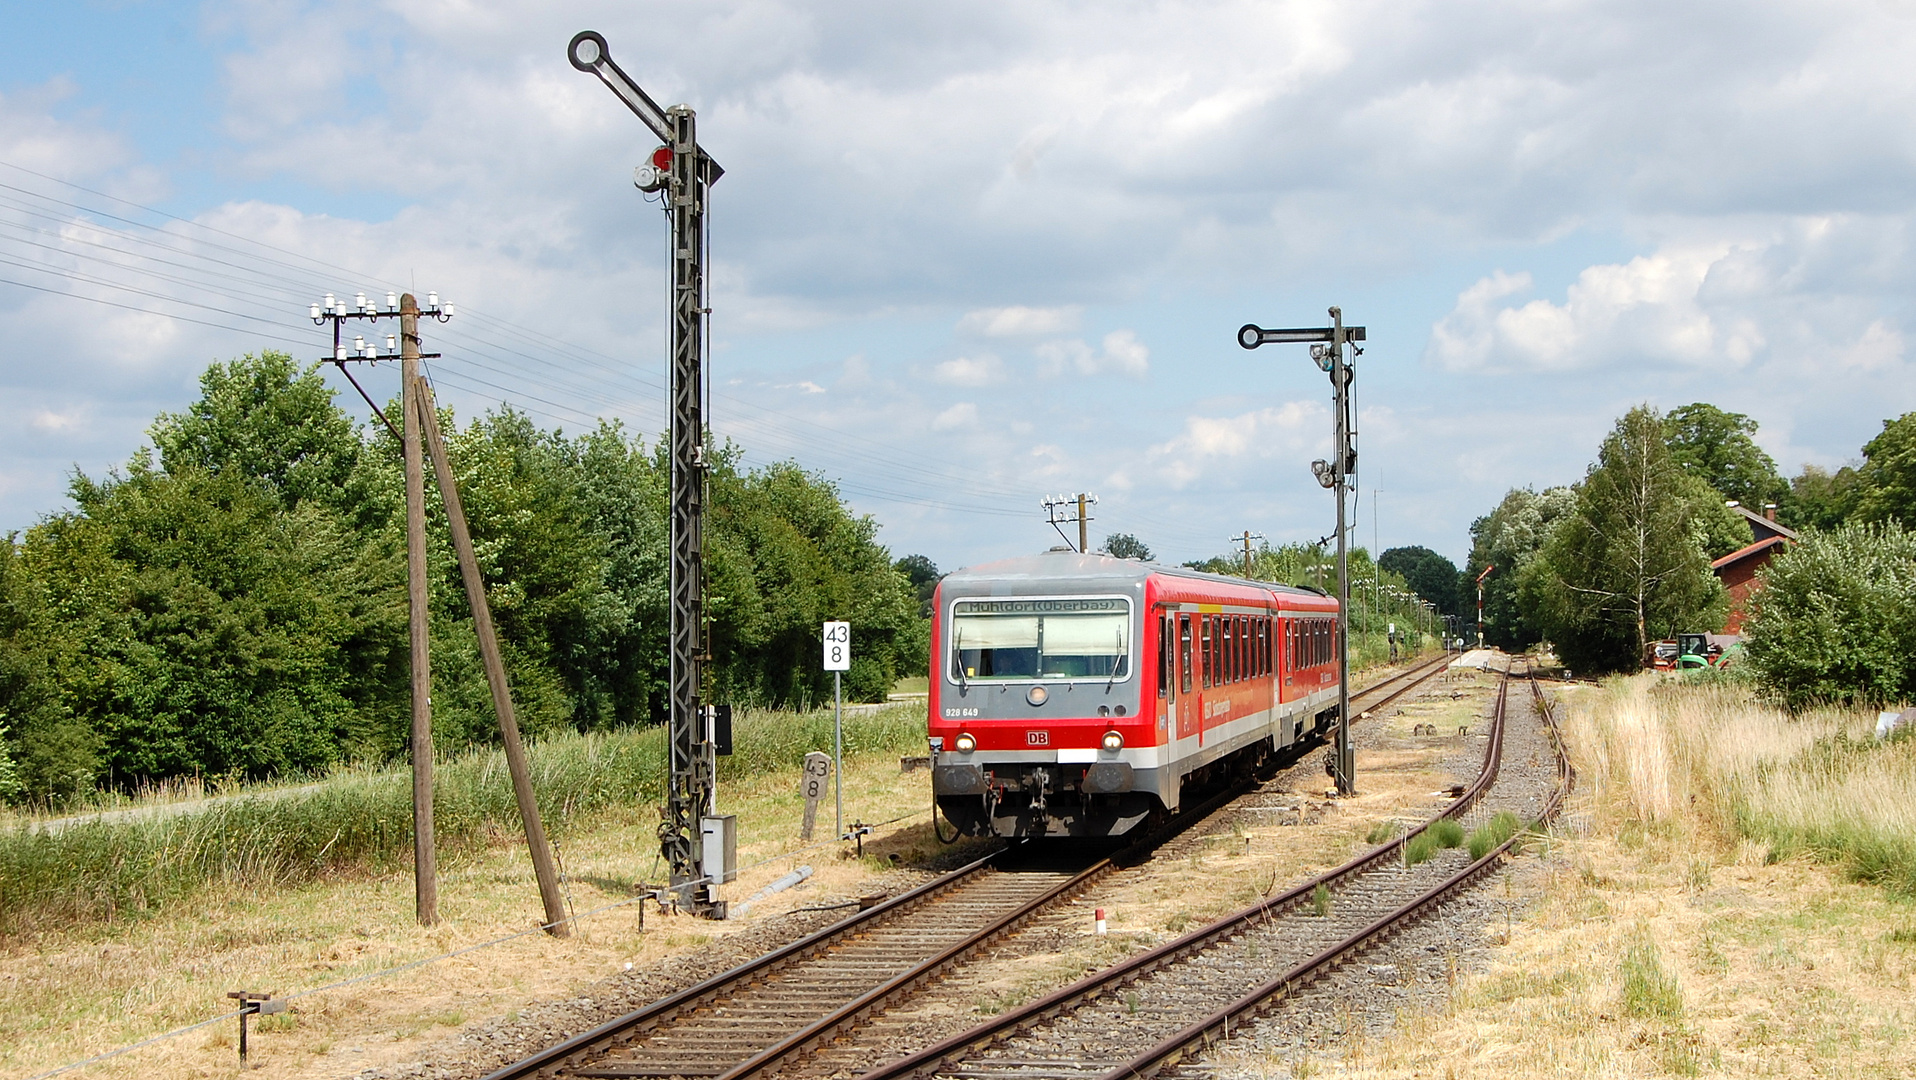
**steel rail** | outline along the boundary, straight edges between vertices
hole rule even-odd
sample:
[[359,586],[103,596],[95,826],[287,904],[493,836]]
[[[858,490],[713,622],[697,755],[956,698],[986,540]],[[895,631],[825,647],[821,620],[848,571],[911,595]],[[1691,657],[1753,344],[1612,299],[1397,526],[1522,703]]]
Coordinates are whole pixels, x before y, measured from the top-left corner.
[[[967,1055],[1085,1004],[1156,970],[1180,962],[1281,911],[1301,904],[1318,889],[1341,884],[1400,858],[1404,847],[1438,820],[1457,817],[1477,803],[1495,781],[1501,756],[1510,675],[1507,669],[1500,684],[1484,766],[1464,794],[1430,820],[1340,866],[1167,943],[1141,953],[972,1029],[862,1074],[859,1080],[885,1080],[931,1076]],[[1357,934],[1265,984],[1254,993],[1215,1012],[1130,1063],[1107,1074],[1110,1080],[1153,1073],[1194,1043],[1205,1044],[1224,1033],[1250,1009],[1261,1009],[1309,976],[1336,962],[1485,871],[1515,843],[1516,837],[1403,908],[1372,923]],[[1561,800],[1562,781],[1545,811],[1552,814]],[[1559,777],[1567,775],[1559,752]]]
[[1012,848],[999,850],[780,947],[676,993],[597,1026],[487,1075],[483,1080],[512,1080],[565,1064],[567,1059],[592,1050],[601,1044],[637,1035],[686,1011],[711,1002],[727,988],[765,976],[808,953],[821,951],[886,917],[911,908],[966,881],[988,867]]
[[[775,1070],[781,1063],[827,1043],[882,1010],[888,1001],[940,976],[982,946],[1018,926],[1043,909],[1084,889],[1116,868],[1134,863],[1169,837],[1190,827],[1244,794],[1244,788],[1235,785],[1180,815],[1159,832],[1142,838],[1123,852],[1101,861],[1057,888],[1025,903],[970,939],[957,943],[936,956],[882,984],[719,1075],[715,1080],[735,1080]],[[1369,708],[1376,708],[1397,699],[1441,670],[1441,658],[1394,674],[1362,692],[1371,693],[1398,680],[1407,680]]]
[[[558,1043],[487,1075],[486,1080],[510,1080],[582,1067],[587,1059],[599,1057],[722,999],[731,989],[766,979],[776,972],[825,954],[841,943],[929,902],[995,864],[1009,849],[1003,849],[704,981]],[[1235,784],[1182,813],[1112,856],[1102,859],[1054,887],[1010,909],[967,938],[944,949],[754,1053],[731,1069],[718,1074],[717,1080],[732,1080],[771,1069],[793,1056],[817,1048],[880,1011],[886,1003],[948,972],[971,954],[1019,926],[1044,909],[1081,892],[1112,871],[1141,861],[1150,851],[1246,793],[1247,787]],[[1360,692],[1359,698],[1386,690],[1367,710],[1390,703],[1442,671],[1444,655],[1394,674]]]
[[[1230,1034],[1231,1027],[1256,1019],[1296,990],[1367,950],[1403,931],[1456,892],[1496,869],[1513,846],[1523,839],[1526,830],[1520,830],[1493,849],[1407,903],[1168,1038],[1124,1064],[1105,1073],[1099,1080],[1125,1080],[1132,1077],[1151,1077]],[[1555,718],[1532,672],[1524,674],[1555,751],[1558,779],[1535,823],[1553,820],[1575,778]],[[1509,674],[1500,688],[1498,711],[1502,719]],[[1502,723],[1495,739],[1500,742]]]

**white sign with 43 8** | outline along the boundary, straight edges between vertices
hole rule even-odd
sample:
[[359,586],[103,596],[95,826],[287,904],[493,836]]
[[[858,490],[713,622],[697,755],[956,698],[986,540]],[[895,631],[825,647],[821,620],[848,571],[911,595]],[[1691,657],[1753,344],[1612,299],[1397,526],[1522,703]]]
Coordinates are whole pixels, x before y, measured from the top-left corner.
[[850,640],[850,623],[842,621],[823,622],[823,671],[849,671],[851,655]]

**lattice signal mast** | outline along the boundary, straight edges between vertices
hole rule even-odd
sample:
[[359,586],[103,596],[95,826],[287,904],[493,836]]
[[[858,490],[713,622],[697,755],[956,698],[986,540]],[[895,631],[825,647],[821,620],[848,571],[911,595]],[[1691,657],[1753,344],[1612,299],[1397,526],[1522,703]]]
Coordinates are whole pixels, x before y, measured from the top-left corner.
[[712,755],[701,707],[702,665],[707,658],[703,644],[702,516],[705,482],[703,399],[705,305],[705,218],[708,190],[724,173],[696,142],[694,109],[682,104],[662,109],[611,58],[603,35],[586,30],[573,37],[567,51],[574,68],[598,76],[663,143],[635,173],[635,185],[645,192],[663,192],[670,224],[672,274],[670,404],[670,653],[669,708],[670,777],[658,835],[679,903],[701,914],[715,914],[712,883],[703,866],[701,826],[713,803]]

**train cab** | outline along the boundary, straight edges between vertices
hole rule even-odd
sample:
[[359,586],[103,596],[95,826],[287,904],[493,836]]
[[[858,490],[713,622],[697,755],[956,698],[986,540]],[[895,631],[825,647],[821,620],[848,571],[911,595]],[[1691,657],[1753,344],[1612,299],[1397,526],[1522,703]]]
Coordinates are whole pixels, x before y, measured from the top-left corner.
[[1335,602],[1315,592],[1063,550],[966,569],[945,577],[936,595],[931,657],[928,734],[934,758],[933,785],[940,811],[964,833],[1012,836],[1115,836],[1178,808],[1186,786],[1265,759],[1323,729],[1326,685],[1334,710],[1335,677],[1324,678],[1324,657],[1307,646],[1335,616]]

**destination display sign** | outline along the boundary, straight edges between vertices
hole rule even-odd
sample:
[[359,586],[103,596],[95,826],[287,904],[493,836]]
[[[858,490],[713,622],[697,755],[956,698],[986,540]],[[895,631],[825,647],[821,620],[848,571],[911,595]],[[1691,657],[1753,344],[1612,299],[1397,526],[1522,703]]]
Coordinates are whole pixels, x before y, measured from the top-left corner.
[[1077,599],[1053,599],[959,600],[958,604],[964,614],[1043,614],[1097,612],[1122,612],[1127,610],[1127,602],[1121,598],[1081,598]]

